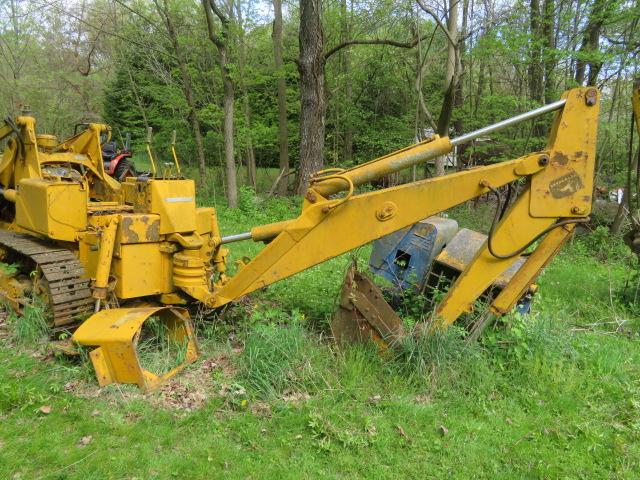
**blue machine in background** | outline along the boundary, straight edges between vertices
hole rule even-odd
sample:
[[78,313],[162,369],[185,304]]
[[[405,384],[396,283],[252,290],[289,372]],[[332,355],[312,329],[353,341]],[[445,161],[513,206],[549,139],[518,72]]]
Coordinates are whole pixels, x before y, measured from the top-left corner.
[[[486,235],[464,228],[459,230],[456,220],[434,216],[381,238],[373,242],[373,248],[369,263],[370,270],[391,283],[391,294],[396,295],[405,291],[415,291],[423,293],[428,296],[432,293],[452,284],[486,242]],[[488,302],[504,288],[527,259],[521,256],[486,289],[481,298]],[[533,284],[516,305],[517,312],[525,313],[529,311],[532,296],[537,288]]]
[[423,289],[433,262],[458,231],[458,225],[455,220],[441,217],[431,217],[415,224],[381,238],[373,242],[373,249],[369,264],[371,271],[391,282],[394,288],[402,290],[413,289],[420,291]]

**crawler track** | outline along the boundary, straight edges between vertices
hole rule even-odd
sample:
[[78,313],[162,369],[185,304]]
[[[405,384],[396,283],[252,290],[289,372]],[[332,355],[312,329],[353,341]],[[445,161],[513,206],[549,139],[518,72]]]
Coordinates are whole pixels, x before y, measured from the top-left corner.
[[85,270],[74,253],[49,242],[26,235],[4,230],[0,232],[0,248],[7,250],[8,257],[24,266],[40,272],[39,286],[45,295],[51,309],[52,317],[49,324],[55,331],[64,328],[73,328],[92,312],[93,301],[89,284],[89,279],[85,277]]

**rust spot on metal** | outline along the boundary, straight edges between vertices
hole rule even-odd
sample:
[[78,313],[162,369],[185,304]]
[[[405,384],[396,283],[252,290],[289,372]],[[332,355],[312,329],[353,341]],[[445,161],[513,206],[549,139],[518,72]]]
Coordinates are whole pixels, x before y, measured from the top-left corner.
[[305,197],[310,203],[314,203],[317,201],[317,197],[315,193],[311,190],[309,190],[305,193]]
[[139,237],[137,233],[131,228],[133,224],[133,218],[129,217],[124,217],[122,222],[123,234],[124,238],[127,243],[135,243],[139,241]]
[[146,236],[148,241],[155,242],[159,241],[160,237],[160,223],[159,219],[154,219],[148,226],[146,230]]
[[559,165],[566,165],[569,161],[569,157],[560,152],[556,152],[553,157],[553,163]]
[[384,202],[380,209],[376,211],[376,218],[380,221],[385,221],[390,219],[394,217],[397,212],[398,208],[396,204],[392,202],[388,201],[389,202]]

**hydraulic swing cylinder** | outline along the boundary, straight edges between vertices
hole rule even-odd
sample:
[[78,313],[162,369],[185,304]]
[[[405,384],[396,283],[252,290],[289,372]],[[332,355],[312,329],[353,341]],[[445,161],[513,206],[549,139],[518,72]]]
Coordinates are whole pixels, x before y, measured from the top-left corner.
[[102,233],[95,281],[93,289],[93,297],[96,299],[95,308],[96,313],[100,308],[100,301],[107,299],[109,275],[112,261],[117,229],[119,221],[118,217],[113,217]]
[[311,186],[316,193],[326,197],[349,188],[349,181],[354,186],[358,186],[410,167],[423,163],[452,151],[454,147],[471,141],[482,136],[501,130],[510,126],[562,108],[567,101],[563,99],[552,103],[482,128],[453,139],[436,136],[414,145],[366,163],[338,173],[325,180],[320,177],[315,179]]
[[[566,103],[565,98],[552,103],[454,138],[435,136],[427,140],[371,161],[337,173],[332,171],[329,178],[317,177],[312,182],[311,189],[324,197],[349,189],[351,183],[354,187],[367,183],[396,172],[428,161],[451,152],[454,147],[467,143],[481,137],[533,118],[561,109]],[[286,228],[290,221],[285,221],[272,224],[254,227],[251,231],[222,237],[221,243],[224,244],[247,240],[268,242]]]

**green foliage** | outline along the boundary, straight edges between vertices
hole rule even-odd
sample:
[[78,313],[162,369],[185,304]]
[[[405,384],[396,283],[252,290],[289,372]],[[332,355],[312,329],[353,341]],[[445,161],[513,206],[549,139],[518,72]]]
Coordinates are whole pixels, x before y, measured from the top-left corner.
[[0,271],[4,274],[8,276],[12,276],[13,275],[19,270],[20,266],[20,265],[15,263],[9,264],[1,262],[0,263]]
[[629,247],[625,245],[623,239],[618,235],[612,235],[607,227],[599,225],[588,234],[579,236],[572,246],[579,255],[590,256],[602,262],[610,262],[614,260],[628,262],[628,264],[634,264],[636,260]]

